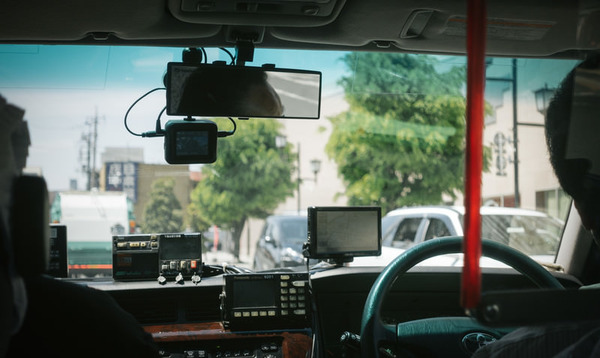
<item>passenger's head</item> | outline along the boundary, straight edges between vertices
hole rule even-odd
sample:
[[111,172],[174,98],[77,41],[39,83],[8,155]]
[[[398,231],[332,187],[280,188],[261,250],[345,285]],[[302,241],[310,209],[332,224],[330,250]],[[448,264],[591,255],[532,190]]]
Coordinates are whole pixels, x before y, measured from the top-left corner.
[[589,150],[582,155],[569,155],[569,148],[575,145],[581,148],[582,138],[578,138],[578,132],[573,130],[572,124],[576,121],[585,128],[598,127],[591,121],[600,121],[600,87],[594,87],[593,83],[600,84],[599,71],[599,57],[592,57],[583,62],[567,75],[557,90],[548,108],[546,120],[546,136],[551,163],[562,188],[572,197],[579,212],[584,226],[593,232],[596,238],[600,240],[600,176],[592,172],[592,158],[600,157],[597,146],[589,146]]
[[193,73],[187,80],[184,86],[182,97],[179,106],[179,112],[191,115],[201,115],[194,110],[200,108],[204,115],[210,116],[257,117],[281,117],[283,113],[283,107],[279,96],[267,80],[267,74],[261,71],[243,71],[242,69],[222,67],[202,68]]
[[20,175],[25,163],[28,152],[29,142],[29,134],[26,123],[23,119],[24,111],[8,102],[0,95],[0,356],[3,356],[7,348],[10,336],[18,331],[23,321],[26,308],[26,295],[22,280],[18,274],[12,255],[13,249],[9,225],[12,188],[15,177]]

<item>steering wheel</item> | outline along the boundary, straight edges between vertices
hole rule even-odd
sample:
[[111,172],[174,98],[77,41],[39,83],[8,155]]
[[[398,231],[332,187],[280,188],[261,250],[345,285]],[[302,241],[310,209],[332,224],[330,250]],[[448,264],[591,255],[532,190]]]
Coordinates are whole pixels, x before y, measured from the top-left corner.
[[[437,344],[440,354],[446,356],[454,356],[461,353],[469,357],[471,352],[464,351],[457,353],[448,351],[450,346],[441,344],[431,339],[432,335],[446,336],[450,333],[456,333],[452,339],[457,335],[462,334],[464,338],[466,333],[475,331],[492,332],[496,334],[490,334],[493,339],[502,335],[499,331],[493,331],[479,324],[473,319],[466,317],[454,317],[434,318],[405,322],[396,325],[382,322],[381,309],[384,298],[397,278],[419,263],[429,258],[439,255],[462,252],[463,237],[448,237],[431,239],[404,252],[392,261],[380,274],[371,289],[364,306],[361,324],[361,351],[363,357],[378,357],[387,355],[384,348],[380,348],[380,342],[393,342],[395,346],[410,346],[411,350],[421,350],[425,347]],[[491,240],[482,240],[482,255],[497,260],[510,266],[533,281],[539,288],[563,288],[559,281],[540,265],[526,255],[506,245]],[[455,342],[453,346],[461,346]],[[476,340],[484,339],[477,336]],[[422,338],[428,336],[427,340]]]

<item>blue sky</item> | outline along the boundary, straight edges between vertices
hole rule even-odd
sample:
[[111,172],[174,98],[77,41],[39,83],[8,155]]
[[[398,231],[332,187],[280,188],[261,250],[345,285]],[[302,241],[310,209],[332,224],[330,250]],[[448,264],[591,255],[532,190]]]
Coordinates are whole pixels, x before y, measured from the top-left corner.
[[[0,49],[0,88],[88,89],[93,90],[124,88],[150,88],[162,86],[162,76],[166,68],[166,63],[172,61],[177,62],[181,61],[182,48],[113,47],[89,46],[70,46],[2,45]],[[271,63],[281,68],[298,68],[310,70],[319,70],[324,72],[324,88],[330,89],[344,72],[344,67],[339,59],[343,53],[335,52],[323,52],[317,57],[308,57],[300,51],[265,50],[257,48],[253,62],[248,62],[247,66],[260,66],[266,63]],[[229,55],[222,51],[213,48],[207,50],[208,61],[224,60],[229,61]],[[234,49],[227,49],[233,53]]]

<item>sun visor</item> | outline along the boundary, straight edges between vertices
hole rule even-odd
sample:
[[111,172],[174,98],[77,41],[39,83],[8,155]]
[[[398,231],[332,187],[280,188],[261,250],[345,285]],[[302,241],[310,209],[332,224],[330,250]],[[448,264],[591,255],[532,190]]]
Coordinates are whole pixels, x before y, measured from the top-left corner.
[[587,159],[591,164],[589,174],[600,176],[600,119],[599,115],[600,109],[600,69],[596,68],[585,68],[579,67],[575,71],[573,96],[571,110],[571,117],[565,159]]

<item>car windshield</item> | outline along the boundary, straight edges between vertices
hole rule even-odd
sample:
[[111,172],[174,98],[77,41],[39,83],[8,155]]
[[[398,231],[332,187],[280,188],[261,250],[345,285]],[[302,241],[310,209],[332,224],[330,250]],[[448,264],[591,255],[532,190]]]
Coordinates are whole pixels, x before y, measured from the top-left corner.
[[[171,120],[185,120],[185,115],[166,115],[163,110],[167,104],[164,88],[167,63],[181,61],[182,48],[128,46],[0,45],[0,92],[9,102],[24,109],[31,140],[26,172],[44,176],[50,189],[51,223],[67,225],[69,276],[112,276],[112,237],[117,234],[202,233],[204,262],[227,262],[251,269],[257,245],[266,216],[292,213],[305,215],[309,206],[379,206],[383,215],[399,207],[463,205],[465,133],[466,58],[462,56],[421,55],[381,52],[348,52],[257,49],[251,67],[274,63],[275,67],[322,71],[319,120],[285,118],[285,112],[317,104],[314,99],[298,95],[284,105],[284,118],[248,119],[203,117],[216,123],[219,131],[234,134],[219,138],[214,164],[170,165],[165,159],[163,138],[151,135]],[[544,214],[544,218],[519,216],[483,217],[483,237],[507,242],[529,255],[554,255],[571,200],[561,189],[548,161],[543,129],[545,112],[553,91],[578,61],[571,60],[516,58],[487,58],[487,69],[482,204],[527,209]],[[290,222],[281,227],[283,245],[299,250],[307,237],[306,223]],[[205,48],[207,62],[232,60],[234,49]],[[301,79],[290,78],[287,86],[312,86]],[[226,88],[233,90],[237,84],[221,79]],[[384,235],[390,226],[385,218],[382,228]]]

